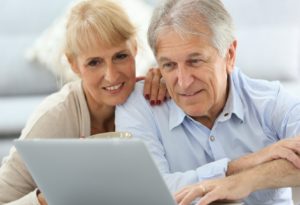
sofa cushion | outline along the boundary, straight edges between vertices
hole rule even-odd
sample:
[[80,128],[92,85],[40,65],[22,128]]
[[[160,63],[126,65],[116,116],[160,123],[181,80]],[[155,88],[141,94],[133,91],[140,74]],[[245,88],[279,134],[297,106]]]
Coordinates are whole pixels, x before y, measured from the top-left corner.
[[41,95],[37,95],[35,96],[30,96],[0,97],[0,111],[1,115],[0,120],[0,130],[1,136],[9,135],[14,134],[20,134],[20,132],[24,127],[26,123],[27,120],[31,114],[44,99],[47,96]]
[[300,16],[300,1],[290,0],[263,0],[265,1],[257,0],[223,0],[224,5],[231,15],[233,19],[237,31],[238,43],[237,63],[246,72],[254,77],[263,78],[274,80],[288,81],[292,79],[297,79],[300,83],[300,78],[299,74],[300,68],[299,57],[300,39],[299,32],[300,26],[299,22]]
[[26,95],[43,94],[48,94],[53,92],[58,89],[57,82],[56,78],[47,70],[42,66],[38,64],[34,63],[28,63],[24,57],[24,53],[27,48],[34,40],[36,36],[20,35],[17,34],[13,35],[6,35],[0,34],[0,50],[4,52],[1,53],[0,70],[0,96]]
[[63,10],[65,6],[74,0],[51,0],[51,3],[47,0],[28,0],[24,1],[18,0],[2,0],[0,8],[0,48],[1,52],[0,71],[0,96],[9,95],[26,95],[45,94],[50,93],[57,89],[57,80],[51,73],[45,69],[45,66],[40,65],[37,63],[30,63],[24,59],[25,52],[40,34]]
[[237,65],[247,74],[252,77],[270,80],[280,80],[285,81],[298,79],[300,76],[300,35],[299,28],[290,26],[282,27],[269,27],[265,26],[263,27],[254,27],[242,28],[237,31],[238,46],[237,51]]
[[40,33],[63,11],[64,7],[74,0],[27,0],[23,1],[19,0],[1,0],[0,13],[0,23],[1,27],[0,34],[36,34]]

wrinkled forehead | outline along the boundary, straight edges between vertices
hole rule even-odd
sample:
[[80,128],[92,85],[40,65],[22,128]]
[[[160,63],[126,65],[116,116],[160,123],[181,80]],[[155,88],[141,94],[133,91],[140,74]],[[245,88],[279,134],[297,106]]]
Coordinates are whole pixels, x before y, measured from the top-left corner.
[[209,31],[198,32],[197,34],[183,32],[179,32],[173,29],[167,29],[159,33],[156,43],[156,57],[159,58],[163,56],[168,54],[183,53],[191,53],[201,50],[201,49],[206,47],[206,48],[211,46],[211,36]]
[[168,46],[172,46],[174,47],[179,46],[184,44],[188,44],[192,41],[198,40],[199,41],[207,42],[211,43],[212,36],[212,32],[211,31],[207,26],[203,25],[197,28],[188,30],[186,29],[174,26],[165,26],[158,30],[157,34],[157,38],[155,46],[155,50],[156,56],[160,49],[165,47]]

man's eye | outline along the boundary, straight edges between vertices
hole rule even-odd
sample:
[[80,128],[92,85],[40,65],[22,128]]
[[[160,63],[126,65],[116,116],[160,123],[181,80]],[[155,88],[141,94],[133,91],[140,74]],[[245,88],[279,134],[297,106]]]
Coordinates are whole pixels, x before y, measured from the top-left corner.
[[192,66],[198,66],[204,61],[201,59],[190,59],[189,61],[188,59],[188,64]]
[[162,66],[163,69],[170,70],[174,68],[175,68],[176,64],[171,62],[167,63],[164,63]]

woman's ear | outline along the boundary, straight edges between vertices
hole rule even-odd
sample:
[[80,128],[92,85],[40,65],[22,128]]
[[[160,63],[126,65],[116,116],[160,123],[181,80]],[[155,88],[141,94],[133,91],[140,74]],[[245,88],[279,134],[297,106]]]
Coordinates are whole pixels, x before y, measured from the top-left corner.
[[136,57],[138,51],[137,44],[135,44],[134,47],[134,56]]
[[137,44],[137,40],[133,38],[131,39],[130,40],[130,48],[131,46],[133,56],[136,57],[138,49]]
[[77,63],[74,57],[68,56],[66,54],[66,56],[71,68],[75,74],[80,75],[80,71]]

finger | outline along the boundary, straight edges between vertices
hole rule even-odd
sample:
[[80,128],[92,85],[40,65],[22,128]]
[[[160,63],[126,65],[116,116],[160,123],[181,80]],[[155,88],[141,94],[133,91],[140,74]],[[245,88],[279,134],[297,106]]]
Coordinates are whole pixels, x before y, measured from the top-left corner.
[[157,102],[158,105],[166,99],[167,97],[166,98],[167,89],[165,84],[163,80],[162,82],[160,79],[160,87],[158,93],[157,100],[158,104]]
[[193,185],[188,185],[184,187],[180,190],[174,193],[175,199],[178,198],[182,199],[182,196],[184,196],[192,189],[198,185],[196,184],[191,184]]
[[289,154],[288,152],[286,159],[292,163],[293,165],[299,169],[300,169],[300,160],[299,156],[292,151],[289,150]]
[[203,196],[197,205],[209,205],[211,203],[220,199],[223,199],[223,197],[218,195],[217,192],[215,192],[213,191],[208,193],[204,196]]
[[153,69],[152,68],[150,69],[149,70],[146,75],[144,86],[144,95],[147,100],[150,100],[151,87],[153,76],[153,72],[152,74],[153,70],[152,72]]
[[145,76],[138,76],[140,77],[136,77],[136,82],[143,80],[145,80]]
[[46,199],[45,198],[43,194],[44,193],[40,193],[38,196],[38,200],[41,205],[47,205]]
[[166,98],[167,99],[171,99],[171,97],[169,91],[167,89]]
[[298,168],[300,168],[300,159],[298,155],[296,153],[289,149],[282,147],[281,146],[278,152],[277,151],[278,158],[285,159],[292,163],[292,164]]
[[180,193],[175,194],[175,199],[178,204],[182,201],[182,199],[186,196],[189,191],[190,190],[185,189],[185,190],[180,191]]
[[295,140],[290,140],[292,141],[287,141],[287,142],[283,144],[283,148],[284,147],[293,151],[297,154],[300,155],[300,142]]
[[191,191],[186,194],[186,195],[181,201],[180,205],[188,205],[197,198],[200,197],[202,197],[205,193],[205,192],[202,186],[200,186],[202,185],[198,186],[190,190]]
[[180,194],[189,190],[190,188],[195,186],[195,184],[191,185],[188,185],[184,187],[178,191],[174,193],[174,196],[180,195]]
[[161,75],[158,69],[153,69],[153,76],[151,86],[150,101],[151,105],[153,105],[157,104],[159,90],[160,88],[160,83]]

